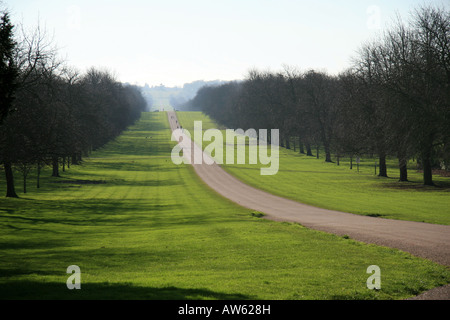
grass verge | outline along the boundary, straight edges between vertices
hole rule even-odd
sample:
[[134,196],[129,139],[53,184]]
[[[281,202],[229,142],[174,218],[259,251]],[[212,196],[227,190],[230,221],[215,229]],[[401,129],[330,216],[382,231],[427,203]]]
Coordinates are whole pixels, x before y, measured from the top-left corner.
[[[397,250],[365,244],[346,238],[311,230],[294,223],[279,223],[259,218],[257,213],[239,207],[212,192],[197,177],[191,167],[171,163],[170,152],[173,146],[165,113],[145,113],[139,122],[116,140],[94,153],[81,166],[73,166],[63,174],[63,178],[50,178],[50,170],[43,172],[42,188],[36,189],[30,186],[28,194],[19,194],[19,199],[0,198],[0,299],[277,299],[402,299],[450,282],[450,273],[448,268]],[[367,269],[371,265],[378,265],[381,270],[382,290],[370,290],[366,287]],[[71,264],[81,268],[81,290],[67,290],[66,282],[70,275],[65,272]],[[103,181],[91,184],[87,181]],[[5,192],[3,184],[0,192]]]
[[[413,163],[409,162],[409,182],[400,182],[396,159],[388,159],[388,178],[375,176],[375,158],[362,158],[358,170],[354,159],[352,171],[350,168],[350,158],[341,157],[339,166],[335,163],[325,163],[323,155],[319,159],[280,147],[279,158],[279,170],[277,174],[264,176],[260,174],[261,165],[239,164],[222,164],[223,168],[230,173],[248,184],[266,191],[307,204],[319,207],[363,215],[448,225],[450,224],[450,178],[437,175],[433,177],[438,187],[422,186],[422,174],[415,169]],[[193,134],[193,122],[197,120],[202,121],[203,129],[217,128],[222,129],[208,117],[200,112],[177,112],[180,123]],[[204,142],[205,147],[212,142]]]

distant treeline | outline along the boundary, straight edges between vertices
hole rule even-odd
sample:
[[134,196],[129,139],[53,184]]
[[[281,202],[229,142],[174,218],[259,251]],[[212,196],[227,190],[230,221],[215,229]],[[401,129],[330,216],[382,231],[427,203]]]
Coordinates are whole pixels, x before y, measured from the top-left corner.
[[225,83],[225,81],[219,80],[206,81],[202,80],[198,80],[193,82],[184,84],[181,92],[175,95],[170,95],[170,104],[175,108],[185,111],[195,111],[196,106],[190,104],[190,100],[194,98],[199,89],[205,86],[217,86]]
[[47,164],[53,167],[52,176],[59,176],[59,166],[79,163],[82,156],[99,147],[118,136],[126,127],[135,122],[146,108],[146,102],[137,87],[120,84],[109,71],[92,68],[82,75],[58,60],[56,51],[43,32],[38,28],[31,34],[27,34],[11,24],[8,13],[2,11],[0,21],[0,161],[5,171],[8,197],[16,197],[13,174],[14,167],[22,173],[26,193],[26,178],[31,169],[37,170],[38,182],[41,168]]
[[423,179],[424,185],[433,185],[432,168],[439,167],[450,170],[450,14],[448,10],[432,7],[423,7],[416,10],[411,21],[406,24],[400,21],[379,36],[379,40],[363,45],[353,61],[352,67],[338,75],[330,75],[324,72],[311,70],[301,72],[288,66],[281,72],[250,71],[243,83],[231,82],[217,87],[203,87],[189,103],[227,127],[236,128],[280,128],[281,145],[290,148],[291,141],[300,141],[299,151],[312,156],[312,148],[324,150],[325,162],[338,161],[344,155],[352,157],[364,154],[376,154],[379,159],[379,176],[387,176],[386,156],[398,157],[400,181],[407,181],[407,161],[414,158],[424,173]]

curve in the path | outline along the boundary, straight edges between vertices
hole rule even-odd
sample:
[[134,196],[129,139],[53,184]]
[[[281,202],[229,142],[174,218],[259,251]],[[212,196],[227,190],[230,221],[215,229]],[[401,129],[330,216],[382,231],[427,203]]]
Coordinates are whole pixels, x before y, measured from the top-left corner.
[[190,145],[193,155],[188,152],[189,148],[184,148],[184,156],[191,159],[195,171],[200,178],[215,191],[223,196],[244,207],[265,213],[267,218],[274,220],[296,222],[306,227],[341,235],[347,235],[353,239],[360,241],[399,249],[420,257],[426,258],[450,267],[450,226],[363,216],[359,215],[318,208],[280,197],[252,187],[242,182],[228,173],[215,163],[211,164],[195,164],[193,160],[194,155],[203,155],[204,159],[210,158],[180,130],[175,130],[180,126],[175,112],[168,111],[168,117],[173,135],[182,148]]

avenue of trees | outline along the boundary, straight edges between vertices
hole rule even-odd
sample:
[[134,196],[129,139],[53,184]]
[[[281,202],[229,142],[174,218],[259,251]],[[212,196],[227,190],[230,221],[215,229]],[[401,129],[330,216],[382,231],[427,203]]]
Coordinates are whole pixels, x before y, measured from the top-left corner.
[[326,162],[336,161],[339,165],[339,157],[346,156],[354,157],[365,154],[376,155],[379,160],[379,176],[387,176],[386,156],[398,158],[401,181],[407,181],[407,161],[414,158],[423,172],[423,184],[433,185],[432,168],[440,166],[450,170],[450,11],[441,8],[423,7],[415,10],[412,20],[405,24],[400,20],[376,40],[361,47],[358,54],[354,57],[352,67],[338,75],[330,75],[325,72],[312,70],[302,72],[287,66],[280,72],[251,70],[243,82],[232,82],[217,86],[203,87],[189,103],[227,127],[236,128],[280,128],[280,145],[292,149],[292,142],[297,143],[300,152],[310,155],[323,149]]
[[146,108],[146,102],[137,87],[122,84],[108,71],[92,68],[83,74],[76,72],[58,59],[56,51],[44,32],[38,27],[30,34],[12,25],[8,12],[4,11],[0,13],[0,161],[5,173],[5,180],[1,181],[7,185],[6,197],[16,197],[13,172],[20,172],[23,178],[24,193],[26,190],[26,178],[31,169],[37,171],[37,187],[39,187],[39,178],[42,167],[48,165],[53,168],[52,176],[60,176],[59,167],[78,164],[82,156],[102,146],[119,135],[126,127],[135,122]]

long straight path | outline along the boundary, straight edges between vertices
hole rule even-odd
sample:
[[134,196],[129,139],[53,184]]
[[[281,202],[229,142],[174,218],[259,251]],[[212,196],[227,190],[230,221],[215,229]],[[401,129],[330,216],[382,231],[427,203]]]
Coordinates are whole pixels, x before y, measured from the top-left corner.
[[[192,141],[180,130],[175,130],[174,134],[180,146],[186,147],[190,146],[194,153],[189,153],[189,148],[184,148],[184,156],[190,159],[196,173],[205,183],[219,194],[244,207],[265,213],[267,218],[274,220],[296,222],[306,227],[340,235],[347,235],[356,240],[399,249],[420,257],[426,258],[450,267],[450,226],[363,216],[359,215],[318,208],[280,197],[252,187],[232,176],[215,163],[211,164],[204,163],[194,165],[193,156],[203,154],[204,159],[210,159],[208,155],[202,152],[201,148]],[[168,112],[168,118],[172,131],[180,126],[175,112]]]

